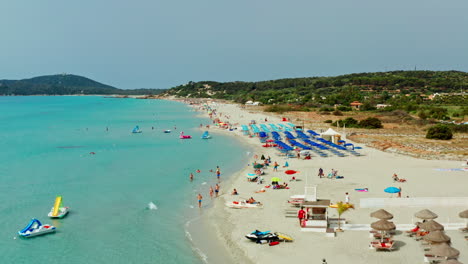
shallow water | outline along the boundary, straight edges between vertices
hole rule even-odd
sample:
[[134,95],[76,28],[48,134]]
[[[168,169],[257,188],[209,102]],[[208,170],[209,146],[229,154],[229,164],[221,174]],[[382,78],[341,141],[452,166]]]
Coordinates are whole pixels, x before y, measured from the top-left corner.
[[[209,120],[198,118],[182,103],[157,100],[113,99],[98,97],[62,97],[0,97],[0,199],[0,255],[3,263],[201,263],[185,235],[184,226],[186,222],[199,214],[196,202],[196,195],[199,191],[207,199],[209,186],[215,184],[216,176],[208,171],[220,165],[224,176],[236,170],[235,166],[246,159],[245,150],[240,143],[218,134],[208,141],[200,139],[202,132],[197,128],[200,123],[208,124]],[[17,231],[23,228],[33,217],[57,227],[57,233],[29,239],[15,239]],[[66,206],[71,206],[71,212],[66,218],[59,220],[48,219],[47,214],[53,204],[56,195],[62,195]],[[178,132],[182,130],[195,138],[189,140],[178,140]],[[203,173],[195,173],[195,181],[189,182],[189,174],[199,168]],[[136,124],[144,131],[140,134],[130,133]],[[174,133],[166,134],[161,132],[166,129],[172,129]]]

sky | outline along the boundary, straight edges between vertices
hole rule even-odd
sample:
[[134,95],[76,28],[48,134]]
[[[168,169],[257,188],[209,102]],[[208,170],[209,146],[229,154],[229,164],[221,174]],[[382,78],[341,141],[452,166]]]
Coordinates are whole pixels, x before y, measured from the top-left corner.
[[332,76],[349,73],[400,70],[455,70],[468,71],[468,0],[325,0],[234,0],[82,0],[78,1],[48,0],[0,0],[0,79],[20,79],[59,73],[78,74],[120,88],[167,88],[193,81],[255,81],[284,78],[318,76]]

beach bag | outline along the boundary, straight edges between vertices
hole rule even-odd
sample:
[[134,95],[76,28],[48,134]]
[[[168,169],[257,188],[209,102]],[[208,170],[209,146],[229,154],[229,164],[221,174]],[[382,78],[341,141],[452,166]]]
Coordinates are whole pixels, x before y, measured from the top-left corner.
[[269,246],[274,246],[279,244],[281,242],[277,241],[273,241],[269,243]]

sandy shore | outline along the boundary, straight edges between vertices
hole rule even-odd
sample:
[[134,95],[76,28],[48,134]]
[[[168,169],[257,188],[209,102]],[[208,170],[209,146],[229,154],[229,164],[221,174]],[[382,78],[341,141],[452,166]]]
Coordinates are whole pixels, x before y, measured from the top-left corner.
[[[345,200],[345,193],[349,192],[351,201],[356,209],[345,212],[343,216],[349,224],[369,224],[376,220],[369,217],[369,213],[380,208],[360,208],[360,198],[387,198],[391,196],[382,190],[390,186],[402,187],[402,197],[418,198],[423,197],[468,197],[468,172],[444,170],[454,168],[461,168],[461,161],[431,160],[423,160],[367,148],[359,150],[364,156],[357,157],[353,156],[320,158],[315,156],[310,160],[286,159],[277,155],[278,151],[272,148],[263,148],[257,138],[252,138],[242,135],[241,130],[233,131],[211,128],[210,132],[229,134],[247,143],[251,152],[258,155],[271,156],[272,162],[277,161],[281,166],[288,160],[289,169],[298,170],[297,178],[301,180],[289,182],[290,176],[284,174],[285,168],[280,167],[279,172],[273,172],[272,168],[266,169],[266,184],[261,185],[246,181],[246,174],[252,172],[252,168],[246,164],[240,164],[240,171],[222,183],[221,197],[215,201],[214,207],[202,217],[215,230],[236,263],[274,263],[297,262],[320,263],[324,257],[329,263],[423,263],[424,252],[419,242],[406,236],[400,232],[394,237],[397,249],[392,252],[376,252],[368,248],[370,239],[368,231],[358,231],[346,230],[335,237],[326,237],[324,233],[307,232],[301,231],[297,218],[286,218],[284,211],[292,207],[286,202],[290,196],[296,194],[303,194],[305,185],[316,185],[319,199],[331,199],[332,203]],[[218,113],[222,113],[221,120],[239,125],[248,124],[252,119],[262,124],[266,116],[269,123],[280,123],[280,118],[263,113],[249,112],[234,104],[222,104],[218,103],[215,107]],[[283,243],[274,247],[252,243],[243,236],[257,229],[284,232],[294,237],[295,243]],[[440,216],[437,221],[443,224],[450,223],[465,223],[458,216],[458,212],[468,209],[468,206],[455,206],[448,204],[443,206],[433,206],[429,208]],[[411,224],[417,221],[412,215],[424,207],[383,207],[395,216],[392,221],[398,225]],[[452,239],[452,246],[462,252],[458,260],[468,264],[468,244],[462,233],[457,230],[450,230],[446,232]],[[264,203],[264,209],[233,209],[225,207],[224,202],[252,197]],[[264,193],[254,193],[269,183],[269,179],[275,176],[279,177],[290,185],[290,189],[274,190],[269,189]],[[320,179],[316,174],[321,166],[327,175],[333,167],[345,178],[340,180]],[[404,183],[394,183],[391,176],[395,173],[408,180]],[[329,217],[337,217],[336,209],[328,208]],[[240,192],[239,196],[229,195],[234,187]],[[355,188],[368,188],[369,192],[356,192]]]

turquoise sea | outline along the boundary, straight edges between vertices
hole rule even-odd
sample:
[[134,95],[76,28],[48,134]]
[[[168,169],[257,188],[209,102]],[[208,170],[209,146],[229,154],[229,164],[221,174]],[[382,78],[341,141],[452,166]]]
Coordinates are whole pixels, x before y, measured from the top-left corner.
[[[198,128],[200,123],[209,124],[209,119],[198,118],[186,105],[178,102],[156,100],[114,99],[95,96],[77,97],[72,96],[48,97],[37,96],[33,97],[0,97],[0,263],[127,263],[202,263],[185,235],[184,224],[201,213],[197,207],[196,195],[200,192],[209,201],[208,188],[216,182],[216,176],[208,171],[219,165],[224,175],[234,172],[239,164],[247,161],[247,152],[240,143],[217,134],[210,140],[199,139],[202,133]],[[57,227],[57,233],[27,239],[18,238],[16,233],[29,223],[31,217]],[[53,220],[47,217],[56,196],[62,194],[65,206],[72,208],[70,213],[65,219]],[[178,135],[181,130],[194,137],[189,140],[179,140]],[[193,182],[189,182],[189,173],[201,169]],[[134,125],[139,125],[143,133],[131,134]],[[166,134],[161,132],[166,129],[172,129],[174,133]],[[156,205],[157,209],[148,209],[149,203]]]

